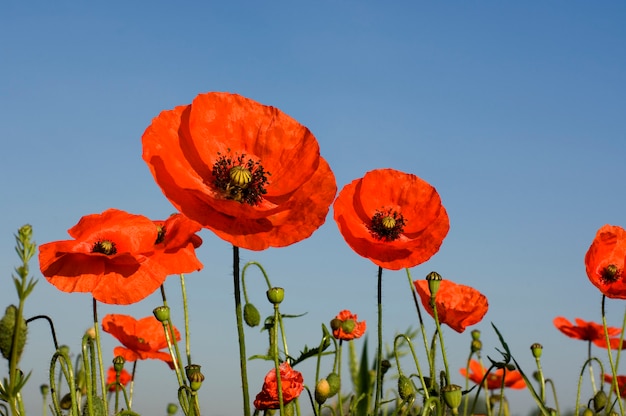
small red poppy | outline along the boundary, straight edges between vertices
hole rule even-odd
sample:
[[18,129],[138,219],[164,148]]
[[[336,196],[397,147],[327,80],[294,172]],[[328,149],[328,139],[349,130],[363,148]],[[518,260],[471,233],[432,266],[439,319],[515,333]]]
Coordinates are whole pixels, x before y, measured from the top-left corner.
[[353,181],[342,189],[334,203],[334,218],[342,235],[350,247],[358,254],[369,259],[379,266],[388,269],[396,270],[415,266],[428,260],[438,251],[449,229],[449,219],[446,211],[435,188],[416,176],[391,169],[381,169],[368,172],[364,177]]
[[[553,321],[554,326],[567,336],[579,340],[597,342],[604,342],[605,338],[603,325],[589,321],[586,321],[579,318],[575,318],[576,324],[572,324],[570,321],[563,317],[556,317]],[[610,337],[620,334],[621,329],[616,327],[608,327],[607,329]]]
[[[480,322],[488,311],[488,300],[482,293],[471,287],[454,283],[445,279],[440,281],[439,289],[436,293],[435,303],[437,308],[437,312],[440,323],[444,323],[461,334],[467,327]],[[414,281],[414,285],[424,307],[431,316],[435,316],[430,301],[431,296],[427,280],[423,279]]]
[[[288,363],[284,362],[279,366],[283,400],[283,404],[287,404],[298,397],[304,389],[303,381],[303,377],[301,373],[292,369]],[[255,408],[259,410],[276,409],[280,408],[277,383],[276,370],[272,369],[266,374],[261,392],[258,393],[254,402]]]
[[626,263],[626,230],[618,226],[604,225],[598,231],[585,257],[586,272],[592,284],[596,286],[603,294],[610,298],[626,299],[626,274],[624,270]]
[[[119,314],[107,314],[102,321],[102,327],[105,332],[109,333],[117,339],[124,347],[115,347],[113,352],[115,356],[121,356],[127,361],[132,361],[150,359],[158,359],[166,362],[172,368],[174,368],[173,361],[169,352],[162,351],[168,347],[163,326],[154,316],[150,316],[137,320],[131,316]],[[174,327],[175,340],[177,341],[181,339],[179,331]]]
[[[514,389],[522,389],[526,387],[525,382],[521,374],[518,370],[512,370],[498,369],[490,372],[486,379],[487,389],[492,390],[500,389],[502,386],[502,381],[504,377],[504,387]],[[469,366],[470,370],[468,375],[466,368],[461,368],[460,371],[461,375],[468,378],[476,384],[480,384],[482,381],[486,373],[486,369],[477,361],[472,359]]]
[[199,95],[188,105],[161,112],[142,135],[143,157],[164,194],[180,212],[214,232],[221,238],[239,247],[255,250],[286,246],[307,238],[323,224],[337,190],[334,176],[327,162],[320,157],[318,141],[308,129],[289,116],[277,109],[235,94],[213,92]]
[[331,329],[332,329],[334,338],[347,341],[359,338],[366,332],[366,321],[357,321],[358,317],[356,314],[352,314],[349,310],[342,310],[331,322]]
[[[107,384],[109,392],[113,392],[117,390],[122,390],[116,383],[117,378],[116,377],[116,371],[112,365],[107,371]],[[133,379],[130,373],[124,369],[120,373],[120,383],[124,386],[128,385],[128,383]]]

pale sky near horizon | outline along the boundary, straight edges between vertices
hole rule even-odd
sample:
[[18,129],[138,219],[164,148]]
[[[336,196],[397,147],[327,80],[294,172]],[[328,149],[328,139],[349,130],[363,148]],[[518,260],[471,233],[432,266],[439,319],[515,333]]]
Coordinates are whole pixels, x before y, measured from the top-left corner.
[[[600,322],[600,294],[586,278],[583,258],[598,228],[607,223],[626,227],[624,181],[626,177],[626,4],[618,1],[493,2],[330,1],[314,2],[109,2],[97,5],[81,2],[7,1],[0,4],[0,184],[2,195],[0,227],[0,310],[17,299],[9,276],[16,264],[13,235],[22,224],[32,223],[38,244],[68,238],[66,231],[83,216],[113,207],[161,220],[174,210],[152,178],[141,156],[141,134],[160,111],[191,102],[199,92],[230,91],[279,108],[312,130],[341,187],[370,170],[389,167],[416,174],[436,187],[450,216],[451,228],[440,250],[430,261],[411,270],[414,280],[434,270],[453,281],[475,287],[488,297],[491,310],[476,328],[482,330],[485,356],[499,357],[491,322],[499,328],[525,370],[534,371],[529,346],[536,341],[544,345],[543,368],[555,382],[562,409],[573,408],[577,378],[586,354],[586,344],[564,337],[551,323],[556,315]],[[376,265],[352,252],[335,227],[331,210],[326,222],[310,239],[286,248],[242,253],[242,261],[255,260],[264,265],[274,285],[286,288],[285,313],[307,315],[287,322],[289,348],[294,352],[319,342],[320,326],[347,308],[367,321],[370,352],[376,345]],[[198,254],[205,269],[188,276],[192,353],[207,377],[200,393],[203,413],[214,415],[241,414],[232,290],[231,247],[205,230]],[[41,280],[27,304],[26,315],[49,314],[55,320],[60,341],[76,350],[91,320],[90,295],[62,293],[45,281],[33,263],[33,275]],[[176,401],[176,380],[163,363],[140,362],[135,395],[136,410],[143,414],[164,413],[166,403]],[[386,343],[391,343],[395,332],[417,325],[405,271],[384,272],[383,295]],[[24,358],[24,370],[33,370],[27,392],[29,414],[40,411],[39,384],[45,383],[52,342],[43,324],[33,325]],[[446,346],[455,378],[467,355],[471,335],[446,329]],[[129,308],[103,306],[100,315],[112,312],[148,316],[160,300],[155,295]],[[513,415],[527,415],[533,405],[527,390],[508,392]],[[251,276],[249,292],[264,316],[270,313],[260,276]],[[251,395],[258,393],[269,363],[250,362]],[[249,355],[264,353],[265,333],[247,329]],[[624,301],[607,301],[609,325],[622,325]],[[175,277],[166,282],[174,307],[180,302]],[[315,375],[308,364],[302,367],[306,381]],[[117,345],[109,338],[105,349]]]

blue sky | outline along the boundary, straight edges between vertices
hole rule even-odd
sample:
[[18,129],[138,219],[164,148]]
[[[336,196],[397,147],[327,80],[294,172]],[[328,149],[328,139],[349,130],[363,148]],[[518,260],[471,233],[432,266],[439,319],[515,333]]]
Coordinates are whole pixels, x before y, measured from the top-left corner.
[[[489,298],[490,310],[481,325],[486,355],[497,357],[497,343],[489,323],[496,323],[525,369],[532,371],[531,343],[544,344],[544,370],[555,380],[562,407],[573,407],[578,373],[586,352],[586,344],[563,337],[551,324],[555,316],[600,321],[600,294],[587,280],[582,259],[598,228],[607,223],[625,226],[626,133],[626,5],[622,2],[419,2],[332,1],[310,2],[109,2],[98,5],[81,2],[6,2],[0,4],[0,188],[2,195],[0,223],[0,306],[16,302],[9,275],[16,262],[12,235],[23,223],[33,224],[38,244],[67,238],[66,232],[81,216],[113,207],[159,219],[173,212],[141,158],[141,133],[161,110],[188,103],[200,92],[228,90],[277,107],[311,128],[341,187],[372,169],[389,167],[419,175],[437,188],[450,215],[451,229],[438,255],[410,272],[418,279],[435,269],[446,278],[477,288]],[[283,312],[308,314],[287,324],[291,351],[316,343],[320,326],[342,309],[350,309],[369,323],[371,343],[375,338],[376,266],[349,250],[329,214],[327,223],[307,241],[286,248],[242,253],[243,260],[257,260],[265,266],[274,284],[287,289]],[[203,230],[204,245],[197,251],[205,270],[187,277],[192,318],[192,352],[208,377],[201,391],[203,411],[213,414],[240,413],[229,245]],[[83,332],[90,324],[89,295],[61,293],[42,279],[27,305],[27,315],[47,313],[55,320],[61,342],[77,349]],[[385,272],[383,290],[386,341],[417,322],[404,272]],[[137,412],[162,412],[167,401],[175,401],[175,379],[163,364],[141,362],[135,399]],[[32,326],[23,369],[33,368],[28,403],[38,412],[38,386],[46,381],[51,342],[42,323]],[[463,366],[471,336],[445,331],[452,369]],[[132,307],[103,307],[101,312],[149,315],[160,299],[154,296]],[[526,414],[533,406],[527,391],[508,393],[515,414]],[[254,360],[250,365],[251,392],[259,390],[268,364]],[[251,278],[249,290],[263,314],[269,313],[260,279]],[[263,353],[265,334],[248,331],[248,353]],[[609,324],[621,325],[623,301],[608,301]],[[176,280],[171,277],[166,286],[176,302]]]

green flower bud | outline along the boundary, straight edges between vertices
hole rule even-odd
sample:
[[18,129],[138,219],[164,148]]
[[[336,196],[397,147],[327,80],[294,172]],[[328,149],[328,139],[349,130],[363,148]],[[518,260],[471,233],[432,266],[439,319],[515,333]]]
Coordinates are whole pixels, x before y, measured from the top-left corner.
[[480,336],[481,334],[480,330],[475,329],[471,331],[472,340],[480,340]]
[[13,347],[14,333],[16,330],[16,326],[18,334],[16,347],[18,362],[25,346],[27,337],[27,325],[25,319],[21,319],[20,323],[16,325],[16,321],[18,312],[16,305],[10,305],[5,309],[5,314],[0,321],[0,350],[5,359],[10,360]]
[[330,389],[328,398],[332,397],[338,393],[341,387],[341,382],[340,377],[337,373],[331,372],[327,377],[326,379],[329,384]]
[[604,409],[608,401],[607,395],[605,394],[603,390],[599,390],[594,396],[593,400],[593,404],[595,412],[596,413],[598,413]]
[[583,411],[582,416],[594,416],[595,414],[592,410],[587,407],[587,408]]
[[48,394],[50,389],[49,385],[45,384],[41,384],[43,385],[40,385],[40,391],[42,395],[44,398],[47,397]]
[[477,339],[471,341],[471,351],[474,352],[478,352],[482,350],[482,341],[481,341]]
[[277,305],[281,303],[283,301],[284,297],[284,288],[274,287],[269,289],[266,293],[268,299],[271,304]]
[[92,404],[93,402],[93,414],[90,410],[87,402],[84,403],[82,412],[82,416],[107,416],[107,413],[105,411],[105,406],[104,401],[101,397],[93,397]]
[[337,330],[342,327],[343,321],[337,318],[333,318],[330,322],[331,329],[334,331],[335,330]]
[[167,414],[168,416],[172,416],[176,414],[178,410],[178,406],[177,405],[173,403],[169,403],[167,406]]
[[323,404],[330,396],[330,392],[331,390],[329,382],[325,379],[318,380],[315,390],[315,399],[318,404]]
[[355,321],[351,319],[346,319],[348,320],[343,321],[341,327],[344,333],[348,334],[352,333],[356,326],[356,322]]
[[170,310],[168,306],[159,306],[153,310],[153,313],[156,318],[159,322],[165,322],[169,320],[170,318]]
[[123,370],[125,362],[125,361],[124,357],[120,356],[116,356],[113,360],[113,366],[116,372],[119,373]]
[[255,327],[259,325],[261,320],[260,314],[258,310],[254,305],[250,303],[245,303],[243,310],[243,315],[245,323],[250,327]]
[[404,401],[408,401],[414,399],[414,388],[413,384],[408,377],[404,375],[400,375],[398,381],[398,391],[400,398]]

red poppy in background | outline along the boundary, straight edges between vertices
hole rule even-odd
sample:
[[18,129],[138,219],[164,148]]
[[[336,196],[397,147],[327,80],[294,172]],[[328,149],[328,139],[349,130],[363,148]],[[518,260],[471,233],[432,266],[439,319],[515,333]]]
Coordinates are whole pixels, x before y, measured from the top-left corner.
[[[435,300],[439,321],[447,325],[461,334],[467,327],[480,322],[488,311],[488,301],[486,297],[474,288],[468,286],[457,284],[451,281],[445,279],[440,281],[440,285]],[[430,292],[427,279],[413,281],[423,305],[430,315],[434,316],[433,309],[430,304]]]
[[[596,342],[597,341],[603,342],[605,338],[603,325],[588,321],[583,320],[579,318],[575,318],[576,325],[572,324],[570,321],[563,317],[557,317],[553,319],[554,326],[567,336],[579,340]],[[615,336],[621,333],[621,329],[616,327],[608,327],[607,329],[610,337]]]
[[[502,381],[504,377],[504,387],[514,389],[522,389],[527,387],[521,374],[518,370],[512,370],[498,369],[490,372],[486,379],[486,385],[487,389],[492,390],[500,389],[502,386]],[[469,375],[465,368],[461,368],[460,372],[462,376],[468,378],[476,384],[481,384],[486,373],[486,369],[477,361],[472,359],[469,366],[470,370]]]
[[[102,321],[102,327],[104,331],[110,334],[118,340],[124,347],[115,347],[113,352],[114,356],[121,356],[127,361],[132,361],[150,359],[158,359],[166,362],[172,368],[174,368],[173,361],[169,353],[161,350],[167,349],[167,343],[163,326],[154,316],[150,316],[137,320],[131,316],[119,314],[107,314]],[[174,327],[174,333],[176,341],[181,339],[179,331]]]
[[[622,350],[626,349],[626,342],[624,342],[618,337],[616,338],[610,338],[609,341],[611,350],[616,350],[620,349]],[[598,339],[593,341],[593,343],[597,346],[601,348],[607,349],[607,343],[605,338],[601,338],[603,339]]]
[[[617,383],[619,390],[620,395],[622,398],[626,398],[626,376],[622,375],[617,375]],[[604,374],[604,381],[612,385],[613,379],[612,375],[608,374]]]
[[[110,366],[107,372],[107,384],[109,392],[114,392],[121,389],[116,383],[116,372],[113,366]],[[133,379],[130,373],[124,369],[120,373],[120,383],[124,386],[128,385],[128,383]]]
[[191,104],[163,111],[154,119],[142,136],[143,157],[164,194],[179,211],[234,245],[253,250],[287,246],[307,238],[323,224],[337,190],[334,176],[327,162],[320,157],[318,141],[308,129],[289,116],[277,109],[235,94],[213,92],[198,95]]
[[[301,373],[292,369],[288,363],[284,362],[279,366],[283,400],[283,404],[287,404],[298,397],[304,389],[303,381],[303,377]],[[258,393],[254,402],[255,408],[259,410],[276,409],[280,407],[277,384],[276,370],[272,369],[266,374],[261,392]]]
[[188,273],[201,270],[203,266],[196,256],[195,251],[202,243],[202,239],[194,233],[199,232],[202,228],[199,224],[191,220],[182,214],[178,213],[172,215],[167,219],[163,221],[153,221],[157,228],[158,234],[154,247],[155,251],[150,257],[150,261],[161,266],[166,274],[175,274]]
[[586,270],[589,280],[605,295],[610,298],[626,299],[626,273],[624,273],[624,269],[626,262],[626,230],[618,226],[605,225],[598,230],[595,238],[586,254],[585,259]]
[[348,310],[342,310],[330,323],[334,338],[347,341],[359,338],[366,332],[366,322],[364,321],[359,322],[357,314],[353,314]]
[[427,261],[438,251],[449,229],[449,221],[447,213],[435,188],[415,175],[405,173],[391,169],[381,169],[368,172],[364,177],[353,181],[342,189],[334,203],[334,218],[342,235],[350,247],[358,254],[369,259],[382,268],[395,270],[412,267]]
[[94,214],[85,216],[67,232],[75,239],[47,243],[39,246],[39,261],[41,272],[52,285],[65,292],[90,292],[97,301],[110,304],[129,304],[137,302],[154,292],[164,281],[167,276],[162,269],[147,261],[147,257],[154,251],[154,244],[158,236],[157,229],[151,220],[143,216],[131,214],[115,209],[110,209],[100,214]]

